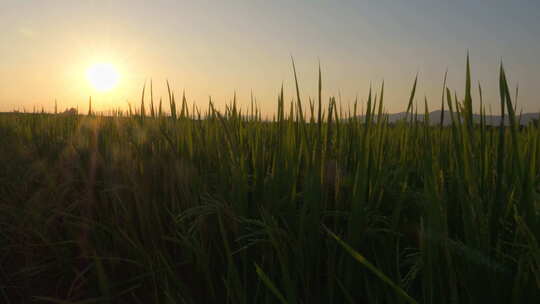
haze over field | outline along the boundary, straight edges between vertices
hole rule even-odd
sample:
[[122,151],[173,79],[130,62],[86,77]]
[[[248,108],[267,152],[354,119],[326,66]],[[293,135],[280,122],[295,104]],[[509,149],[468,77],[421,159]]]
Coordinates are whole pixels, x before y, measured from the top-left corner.
[[[155,95],[165,97],[165,80],[169,78],[178,95],[184,87],[189,101],[205,104],[210,94],[219,108],[229,101],[236,89],[240,101],[246,106],[252,89],[262,110],[269,114],[274,112],[279,87],[284,83],[287,101],[294,96],[290,60],[291,53],[296,59],[303,97],[316,96],[317,65],[319,57],[322,65],[325,97],[340,94],[345,105],[357,95],[364,100],[371,81],[376,88],[385,79],[387,110],[392,113],[402,112],[415,74],[419,73],[418,96],[427,95],[431,110],[439,109],[443,72],[449,68],[448,86],[459,91],[463,90],[466,50],[470,49],[473,78],[482,82],[487,103],[493,105],[494,114],[498,111],[497,71],[502,57],[513,89],[519,81],[520,105],[525,113],[539,111],[537,89],[540,76],[540,24],[540,3],[534,0],[495,1],[287,1],[152,1],[71,1],[3,0],[0,4],[0,111],[44,106],[50,112],[54,106],[54,99],[58,99],[59,108],[78,106],[86,111],[88,95],[93,95],[95,110],[126,106],[126,100],[137,103],[145,79],[153,78]],[[98,92],[86,78],[86,73],[91,66],[102,62],[114,65],[120,76],[117,87],[105,92]]]

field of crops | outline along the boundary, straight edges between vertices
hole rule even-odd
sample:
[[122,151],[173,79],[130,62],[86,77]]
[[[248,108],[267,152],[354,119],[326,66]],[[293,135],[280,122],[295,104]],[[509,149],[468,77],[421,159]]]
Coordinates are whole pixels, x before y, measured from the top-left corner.
[[166,107],[147,97],[135,108],[109,116],[35,113],[0,114],[0,303],[407,303],[538,303],[540,294],[540,130],[537,124],[520,127],[503,68],[500,75],[500,110],[509,118],[510,126],[491,127],[472,119],[473,112],[486,115],[481,99],[472,101],[470,73],[467,67],[465,94],[456,94],[445,87],[441,106],[452,112],[452,124],[437,126],[419,118],[429,112],[422,99],[416,108],[415,82],[407,105],[407,120],[390,124],[384,111],[384,87],[370,93],[365,104],[342,109],[333,98],[324,98],[319,72],[319,95],[304,108],[299,88],[290,105],[280,91],[275,118],[267,122],[255,106],[241,108],[234,99],[225,109],[216,110],[211,100],[202,110],[170,94]]

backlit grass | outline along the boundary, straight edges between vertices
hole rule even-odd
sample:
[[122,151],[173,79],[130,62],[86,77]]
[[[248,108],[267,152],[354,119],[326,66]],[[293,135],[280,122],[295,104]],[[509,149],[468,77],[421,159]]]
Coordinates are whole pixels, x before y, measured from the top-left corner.
[[384,110],[384,87],[369,93],[363,114],[357,102],[347,111],[338,107],[334,98],[322,99],[323,80],[320,72],[318,97],[304,109],[298,84],[294,104],[286,104],[283,89],[278,95],[276,116],[270,121],[263,120],[257,107],[240,108],[235,100],[219,112],[210,101],[204,109],[178,99],[169,91],[167,115],[160,101],[141,99],[141,105],[112,115],[20,114],[0,115],[0,302],[8,303],[342,303],[537,303],[540,287],[540,227],[539,204],[540,180],[540,130],[536,124],[520,128],[503,68],[500,72],[500,110],[510,118],[510,126],[490,127],[472,120],[473,111],[486,115],[481,100],[472,101],[470,72],[467,64],[465,93],[462,100],[444,85],[442,105],[451,111],[452,125],[429,125],[427,103],[415,108],[416,79],[408,99],[406,120],[391,125]]

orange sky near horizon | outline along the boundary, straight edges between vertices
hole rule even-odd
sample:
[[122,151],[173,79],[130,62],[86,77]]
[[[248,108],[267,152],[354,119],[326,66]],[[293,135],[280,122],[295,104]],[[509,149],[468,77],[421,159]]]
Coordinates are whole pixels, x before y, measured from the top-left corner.
[[[463,97],[466,52],[470,50],[474,82],[481,81],[484,88],[486,103],[492,106],[493,113],[498,113],[498,68],[502,57],[513,89],[519,83],[520,105],[525,112],[536,112],[540,110],[536,91],[540,77],[540,62],[537,58],[540,48],[539,5],[526,0],[512,6],[500,0],[497,6],[487,8],[475,0],[465,15],[461,11],[462,5],[415,0],[408,6],[382,1],[376,4],[366,2],[292,1],[232,1],[226,5],[217,1],[184,2],[160,0],[149,5],[146,1],[88,1],[83,3],[59,0],[43,1],[26,1],[4,0],[0,6],[0,111],[44,109],[52,112],[56,99],[60,109],[78,107],[83,112],[87,111],[88,97],[92,96],[94,109],[100,111],[116,108],[127,109],[127,101],[138,106],[143,85],[153,79],[155,101],[164,98],[164,105],[168,105],[166,81],[170,81],[177,97],[185,89],[188,100],[205,109],[210,95],[217,106],[222,109],[236,91],[241,106],[247,109],[252,91],[263,113],[270,117],[275,112],[279,88],[284,85],[287,102],[296,97],[290,55],[295,58],[303,101],[316,97],[318,61],[322,64],[324,101],[330,96],[341,96],[343,107],[347,108],[357,96],[361,102],[366,99],[370,85],[377,91],[385,80],[385,109],[392,113],[403,111],[415,76],[419,74],[418,100],[428,97],[430,109],[439,109],[444,71],[448,69],[448,86]],[[117,86],[108,92],[98,92],[85,77],[88,68],[98,62],[110,62],[120,72],[120,80]],[[515,17],[511,23],[498,18],[504,13]]]

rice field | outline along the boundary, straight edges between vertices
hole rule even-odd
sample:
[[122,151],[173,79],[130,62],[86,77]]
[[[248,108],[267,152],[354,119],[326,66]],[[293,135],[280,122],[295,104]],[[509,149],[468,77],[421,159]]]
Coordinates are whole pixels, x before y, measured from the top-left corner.
[[384,86],[368,93],[367,102],[343,109],[333,97],[323,99],[323,79],[319,69],[319,92],[315,100],[303,101],[297,81],[295,96],[284,96],[283,88],[277,97],[275,117],[266,121],[256,106],[241,108],[235,99],[224,109],[216,109],[211,99],[204,109],[170,93],[164,105],[143,94],[140,105],[104,116],[92,112],[75,114],[19,113],[0,115],[0,303],[394,303],[539,303],[540,294],[540,131],[538,124],[520,125],[503,67],[500,71],[500,109],[510,125],[488,126],[484,118],[473,122],[473,112],[486,116],[483,100],[473,100],[470,73],[467,66],[465,91],[458,95],[444,85],[440,106],[451,113],[451,124],[430,125],[427,102],[416,106],[416,80],[406,101],[406,118],[390,124],[384,105]]

